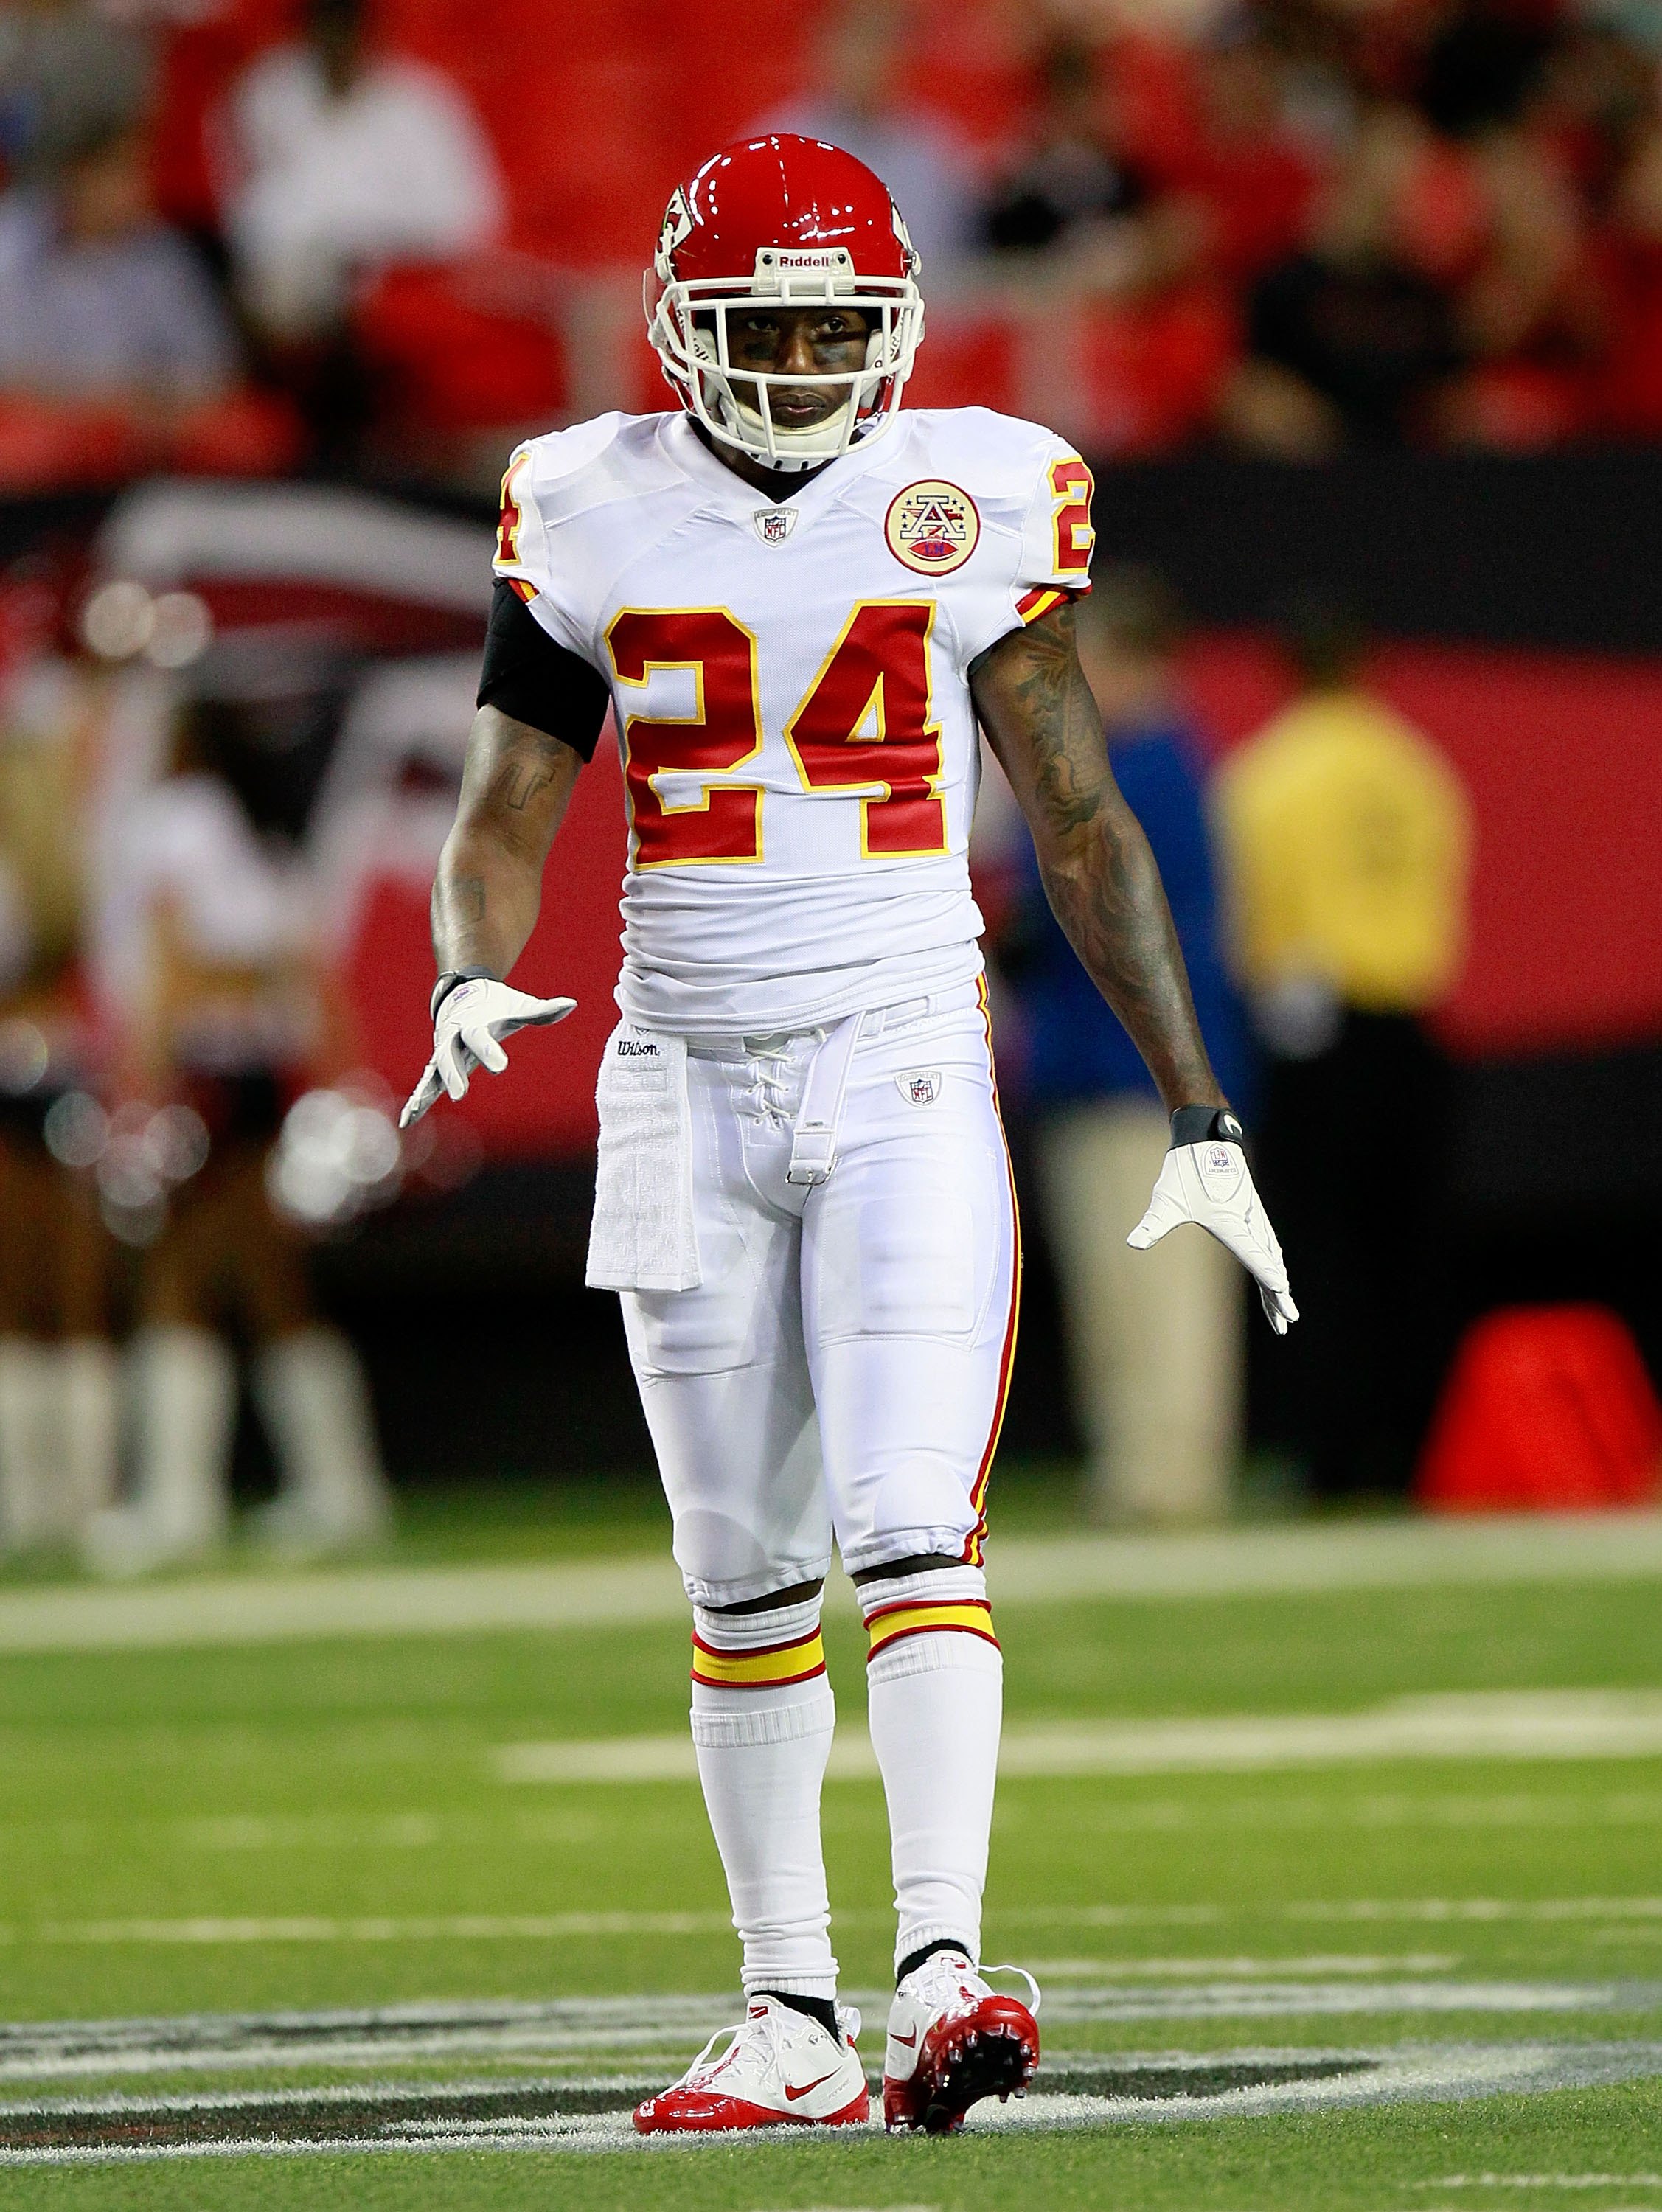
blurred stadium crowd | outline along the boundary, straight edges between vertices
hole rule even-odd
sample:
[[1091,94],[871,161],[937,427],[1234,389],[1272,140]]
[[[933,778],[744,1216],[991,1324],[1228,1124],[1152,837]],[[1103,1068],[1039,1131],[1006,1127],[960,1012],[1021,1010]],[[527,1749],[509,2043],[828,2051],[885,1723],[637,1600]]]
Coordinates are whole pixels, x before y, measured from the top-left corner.
[[656,406],[661,387],[638,327],[637,280],[669,187],[712,148],[764,122],[831,136],[866,158],[897,191],[923,253],[935,341],[921,357],[915,404],[988,403],[1051,420],[1096,453],[1154,454],[1198,441],[1312,458],[1352,445],[1519,448],[1662,434],[1662,7],[1649,0],[845,0],[816,7],[753,0],[742,25],[708,0],[594,9],[392,0],[4,0],[0,26],[0,490],[117,480],[155,467],[265,475],[304,466],[479,487],[494,475],[507,434],[612,406]]

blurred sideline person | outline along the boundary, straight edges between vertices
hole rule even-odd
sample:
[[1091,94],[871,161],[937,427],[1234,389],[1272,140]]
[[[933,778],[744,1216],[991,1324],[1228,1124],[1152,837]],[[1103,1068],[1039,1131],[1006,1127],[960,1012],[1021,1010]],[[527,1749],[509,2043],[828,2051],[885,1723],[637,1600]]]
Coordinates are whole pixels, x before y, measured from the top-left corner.
[[46,400],[110,401],[162,421],[228,392],[238,367],[234,338],[208,276],[188,246],[155,215],[150,199],[147,143],[132,127],[102,123],[64,154],[52,174],[0,198],[0,392],[28,393]]
[[94,1072],[98,1047],[81,986],[80,962],[86,882],[84,840],[93,726],[65,663],[46,655],[18,672],[0,702],[0,1552],[74,1542],[115,1492],[119,1389],[115,1356],[108,1334],[109,1249],[88,1182],[55,1156],[53,1109],[82,1097]]
[[0,154],[11,176],[38,176],[107,131],[129,131],[141,124],[154,93],[156,73],[153,42],[143,29],[82,0],[11,0],[0,12]]
[[572,1011],[506,983],[532,934],[551,845],[611,707],[621,735],[630,826],[619,1009],[596,1086],[601,1129],[587,1280],[617,1292],[693,1617],[691,1734],[743,1950],[746,2018],[634,2117],[642,2133],[862,2121],[869,2108],[855,2014],[839,2009],[819,1812],[836,1717],[819,1625],[833,1543],[857,1588],[868,1634],[868,1723],[887,1801],[898,1918],[882,2103],[890,2126],[950,2133],[980,2100],[1023,2088],[1039,2057],[1034,2014],[981,1972],[979,1941],[1001,1710],[1001,1668],[983,1562],[987,1486],[1014,1350],[1019,1255],[967,854],[984,729],[1038,845],[1047,891],[1091,975],[1136,1039],[1172,1119],[1138,1246],[1199,1220],[1250,1268],[1274,1328],[1296,1320],[1285,1268],[1198,1029],[1157,867],[1107,769],[1099,718],[1074,650],[1075,602],[1089,588],[1090,471],[1052,432],[983,409],[899,410],[922,327],[917,257],[889,190],[847,152],[784,133],[728,147],[670,197],[653,263],[648,328],[679,408],[589,421],[520,447],[504,477],[490,629],[458,814],[434,886],[434,1052],[404,1111],[406,1123],[508,1060],[502,1039]]
[[908,27],[905,9],[894,0],[848,0],[831,10],[817,39],[815,81],[757,127],[763,131],[795,133],[844,149],[879,175],[906,210],[909,232],[925,266],[936,273],[975,246],[979,226],[979,185],[971,160],[949,118],[907,98],[901,82]]
[[[1155,1522],[1209,1522],[1227,1514],[1240,1443],[1243,1348],[1239,1271],[1214,1237],[1173,1235],[1147,1255],[1126,1247],[1170,1140],[1167,1115],[1135,1045],[1103,1000],[1050,915],[1030,842],[1025,839],[1020,900],[1001,961],[1020,1002],[1026,1033],[1026,1085],[1047,1230],[1059,1273],[1078,1418],[1090,1451],[1089,1495],[1097,1518]],[[1129,565],[1099,572],[1078,616],[1079,657],[1106,727],[1110,767],[1159,865],[1212,1064],[1232,1097],[1244,1097],[1240,1017],[1220,956],[1217,884],[1204,807],[1200,746],[1178,697],[1174,659],[1184,625],[1174,593],[1158,574]]]
[[251,1350],[253,1393],[278,1464],[279,1495],[260,1516],[260,1534],[279,1548],[305,1553],[368,1539],[383,1530],[389,1509],[367,1386],[354,1348],[315,1316],[301,1243],[271,1203],[266,1171],[288,1089],[306,1067],[338,1057],[333,994],[313,952],[314,926],[305,880],[260,842],[222,767],[228,741],[234,742],[234,708],[198,696],[182,712],[172,772],[139,797],[122,824],[107,933],[125,954],[120,984],[126,1024],[125,1087],[133,1097],[187,1108],[180,1141],[197,1152],[172,1169],[165,1213],[144,1255],[131,1365],[137,1469],[131,1498],[93,1526],[89,1561],[105,1573],[139,1572],[212,1549],[227,1536],[238,1368],[222,1328],[231,1319]]
[[411,58],[374,52],[363,0],[308,0],[301,38],[258,56],[232,91],[223,123],[229,179],[225,221],[240,286],[249,311],[273,338],[293,343],[329,335],[343,321],[355,279],[393,262],[447,262],[492,241],[504,221],[504,191],[491,147],[461,91],[445,76]]
[[1293,621],[1284,641],[1300,696],[1224,763],[1215,789],[1234,899],[1233,945],[1268,1065],[1257,1162],[1266,1198],[1296,1242],[1311,1316],[1267,1390],[1269,1421],[1323,1499],[1402,1493],[1430,1406],[1445,1237],[1450,1072],[1425,1020],[1448,995],[1464,954],[1470,832],[1468,802],[1458,775],[1434,745],[1361,683],[1365,635],[1346,611],[1312,602]]

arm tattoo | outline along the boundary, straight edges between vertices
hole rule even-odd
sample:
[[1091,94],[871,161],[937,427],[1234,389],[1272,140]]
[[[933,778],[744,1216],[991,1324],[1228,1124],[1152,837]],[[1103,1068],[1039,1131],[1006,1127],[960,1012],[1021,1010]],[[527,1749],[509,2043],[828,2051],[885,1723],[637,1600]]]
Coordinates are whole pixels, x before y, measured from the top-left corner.
[[1035,795],[1053,832],[1062,837],[1084,828],[1101,812],[1103,753],[1099,718],[1076,659],[1072,639],[1072,608],[1065,634],[1040,623],[1021,636],[1026,653],[1012,656],[1013,703],[1029,736],[1031,769]]
[[563,742],[488,706],[479,710],[470,738],[457,818],[441,856],[434,889],[432,912],[435,953],[440,967],[480,965],[506,975],[522,951],[539,911],[543,866],[581,763],[581,755]]
[[537,766],[510,757],[501,765],[490,787],[491,793],[516,812],[523,813],[533,799],[554,781],[551,768]]
[[978,714],[1032,830],[1047,897],[1078,957],[1137,1045],[1167,1104],[1223,1103],[1196,1023],[1184,968],[1159,872],[1142,830],[1118,791],[1108,763],[1101,718],[1076,656],[1074,609],[1070,604],[996,644],[971,669],[971,685]]
[[524,724],[505,721],[498,729],[486,771],[485,796],[486,805],[497,801],[517,814],[523,815],[538,795],[554,783],[559,760],[571,750],[560,740]]

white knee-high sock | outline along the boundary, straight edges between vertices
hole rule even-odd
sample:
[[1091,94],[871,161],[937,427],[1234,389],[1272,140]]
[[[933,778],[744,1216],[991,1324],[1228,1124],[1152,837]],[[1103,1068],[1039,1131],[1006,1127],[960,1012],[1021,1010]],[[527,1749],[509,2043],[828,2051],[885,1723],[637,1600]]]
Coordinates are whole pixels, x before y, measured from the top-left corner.
[[390,1493],[381,1468],[373,1410],[362,1364],[353,1345],[337,1330],[314,1326],[277,1339],[260,1351],[252,1368],[254,1395],[274,1447],[280,1474],[279,1511],[267,1532],[281,1539],[345,1541],[380,1534],[391,1517]]
[[828,1940],[830,1911],[820,1836],[820,1792],[834,1729],[835,1703],[825,1671],[818,1598],[805,1603],[746,1614],[729,1614],[695,1607],[691,1727],[706,1806],[728,1881],[734,1923],[743,1943],[743,1987],[828,1998],[835,1996],[837,1966]]
[[51,1347],[20,1334],[0,1336],[0,1553],[24,1549],[49,1540],[52,1534],[52,1510],[55,1469],[53,1429],[56,1374]]
[[973,1964],[979,1960],[982,1910],[1001,1717],[1002,1666],[980,1568],[955,1567],[865,1583],[859,1591],[871,1643],[868,1672],[869,1730],[887,1798],[898,1916],[897,1965],[919,1948],[940,1941],[961,1943]]
[[114,1498],[118,1479],[121,1381],[119,1360],[113,1346],[105,1338],[85,1336],[68,1340],[58,1350],[61,1378],[64,1486],[63,1523],[65,1532],[79,1539],[94,1515],[108,1508]]

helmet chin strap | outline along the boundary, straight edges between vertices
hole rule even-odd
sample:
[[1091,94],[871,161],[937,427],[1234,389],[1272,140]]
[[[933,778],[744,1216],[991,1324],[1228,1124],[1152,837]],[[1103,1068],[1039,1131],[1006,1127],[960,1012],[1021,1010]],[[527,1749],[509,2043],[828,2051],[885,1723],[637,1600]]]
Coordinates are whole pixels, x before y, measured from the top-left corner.
[[744,428],[752,434],[754,444],[750,449],[754,458],[764,459],[764,465],[788,473],[807,470],[844,451],[843,434],[847,416],[853,401],[851,396],[816,424],[801,429],[788,429],[773,422],[771,429],[774,453],[766,454],[768,428],[759,410],[748,407],[731,395],[731,409]]
[[[856,419],[850,432],[849,415],[878,388],[872,372],[888,367],[885,333],[874,330],[868,341],[864,370],[847,378],[815,375],[801,380],[806,383],[843,383],[846,397],[819,422],[799,429],[782,426],[761,407],[740,399],[734,384],[751,380],[720,365],[716,345],[707,331],[695,330],[690,334],[693,374],[698,380],[697,411],[710,431],[770,471],[789,475],[813,469],[849,450],[865,433],[866,424]],[[764,381],[754,385],[759,397],[768,389]]]

